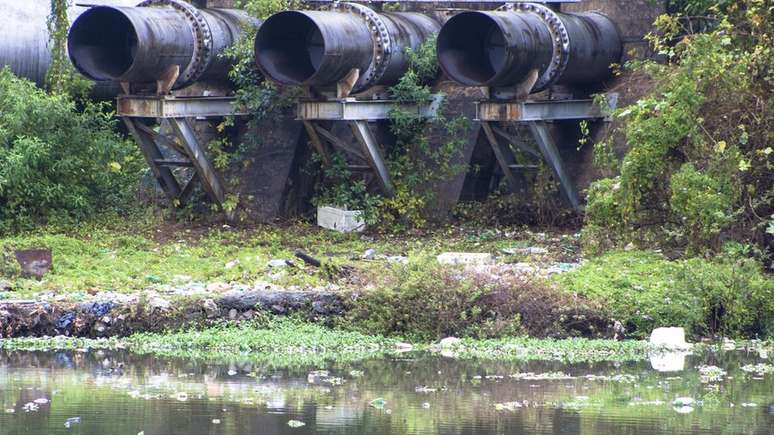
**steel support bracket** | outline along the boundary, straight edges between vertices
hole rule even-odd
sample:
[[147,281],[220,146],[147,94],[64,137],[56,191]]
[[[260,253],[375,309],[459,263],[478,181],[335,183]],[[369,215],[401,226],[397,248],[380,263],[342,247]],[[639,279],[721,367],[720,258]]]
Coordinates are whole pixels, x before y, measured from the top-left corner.
[[[551,121],[576,120],[608,120],[609,115],[591,99],[579,100],[519,101],[504,101],[490,100],[478,102],[476,106],[476,120],[480,121],[482,128],[500,167],[511,189],[516,192],[519,188],[518,175],[514,169],[524,169],[532,165],[516,165],[511,145],[531,156],[542,159],[550,168],[559,182],[564,196],[573,209],[579,211],[583,209],[576,187],[569,176],[559,152],[556,142],[549,127]],[[527,126],[539,149],[535,150],[507,134],[498,124],[518,124]],[[612,109],[616,108],[618,95],[613,93],[606,95],[608,108]],[[502,144],[498,136],[506,140],[506,145]]]
[[[357,100],[353,98],[319,101],[300,101],[297,106],[297,119],[303,122],[311,144],[320,155],[324,164],[331,165],[331,160],[327,145],[343,152],[350,158],[350,169],[357,170],[367,169],[375,175],[384,194],[391,197],[394,193],[394,187],[383,154],[383,150],[368,123],[389,119],[392,111],[397,110],[424,118],[435,118],[443,100],[442,96],[436,94],[430,102],[422,104],[403,103],[390,100]],[[344,122],[352,131],[356,144],[351,144],[346,140],[335,135],[329,126],[337,122]]]
[[[122,118],[129,132],[138,144],[153,174],[172,205],[179,207],[184,206],[190,197],[195,183],[199,182],[213,202],[223,210],[226,194],[223,184],[206,154],[204,146],[195,131],[194,122],[199,119],[246,115],[247,113],[238,109],[234,97],[188,97],[132,95],[120,95],[117,100],[117,115]],[[193,167],[194,173],[187,182],[175,175],[174,167]],[[165,135],[148,125],[152,122],[168,126],[173,134]],[[164,155],[163,147],[177,155],[173,158]],[[227,213],[229,219],[234,217]]]

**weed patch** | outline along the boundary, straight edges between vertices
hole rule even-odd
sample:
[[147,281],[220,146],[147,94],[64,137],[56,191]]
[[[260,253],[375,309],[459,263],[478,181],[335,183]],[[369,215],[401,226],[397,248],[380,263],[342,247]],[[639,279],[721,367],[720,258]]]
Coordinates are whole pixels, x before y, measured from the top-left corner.
[[343,326],[367,333],[410,337],[417,340],[433,340],[449,336],[464,336],[483,338],[528,334],[539,337],[602,336],[608,334],[609,319],[603,316],[600,307],[582,298],[571,298],[539,278],[516,275],[505,277],[493,277],[485,274],[463,273],[460,269],[439,265],[431,258],[412,260],[406,265],[396,265],[392,271],[376,281],[372,288],[353,293],[347,315],[340,321]]
[[561,275],[556,280],[565,290],[602,302],[610,316],[624,323],[628,333],[637,337],[646,337],[653,328],[664,326],[681,326],[696,337],[722,334],[730,336],[766,336],[772,333],[774,314],[774,280],[760,273],[760,265],[752,260],[725,256],[710,260],[696,258],[685,260],[670,261],[658,253],[641,251],[613,251],[591,261],[576,271]]

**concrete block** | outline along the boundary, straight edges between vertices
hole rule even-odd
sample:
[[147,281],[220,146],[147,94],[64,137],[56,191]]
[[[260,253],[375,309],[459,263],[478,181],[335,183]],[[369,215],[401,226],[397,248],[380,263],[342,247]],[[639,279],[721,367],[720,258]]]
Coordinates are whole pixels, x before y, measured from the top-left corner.
[[361,232],[365,229],[366,225],[363,219],[363,212],[358,210],[348,210],[327,206],[319,206],[317,212],[317,220],[318,226],[342,232]]
[[494,259],[491,253],[460,253],[448,252],[440,254],[437,258],[437,261],[441,264],[450,264],[454,265],[458,264],[467,265],[489,265],[494,263]]
[[651,345],[660,346],[675,349],[681,349],[690,348],[692,344],[685,342],[685,333],[684,328],[678,327],[660,327],[662,328],[657,328],[652,331],[649,341]]

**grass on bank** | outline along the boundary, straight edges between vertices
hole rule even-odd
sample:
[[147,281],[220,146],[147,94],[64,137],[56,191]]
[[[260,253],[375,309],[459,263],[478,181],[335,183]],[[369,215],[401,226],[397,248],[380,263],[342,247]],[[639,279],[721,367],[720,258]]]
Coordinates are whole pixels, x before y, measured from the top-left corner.
[[771,337],[774,333],[774,279],[764,274],[759,263],[739,256],[723,255],[710,260],[701,258],[669,260],[659,253],[651,251],[613,251],[589,261],[578,270],[557,276],[556,281],[564,290],[599,301],[604,301],[605,310],[611,317],[623,322],[629,335],[645,338],[655,327],[670,326],[684,327],[689,335],[695,337],[722,335],[734,337]]
[[[350,302],[347,316],[336,320],[337,326],[362,333],[430,341],[447,336],[482,338],[525,335],[541,337],[606,336],[606,327],[615,319],[623,323],[629,337],[644,338],[658,326],[683,326],[692,338],[721,334],[733,337],[771,337],[774,332],[774,279],[764,274],[761,265],[738,255],[670,260],[655,251],[613,251],[585,262],[581,269],[550,278],[465,276],[455,268],[438,266],[433,257],[444,251],[488,252],[501,255],[500,261],[567,261],[578,257],[577,238],[555,234],[541,235],[521,230],[468,229],[453,227],[399,237],[341,234],[302,224],[248,228],[159,225],[155,216],[145,215],[126,220],[109,219],[68,228],[45,227],[35,232],[0,237],[0,279],[10,281],[13,291],[0,294],[6,298],[25,298],[44,291],[74,296],[103,291],[135,292],[162,284],[174,284],[177,276],[186,275],[194,282],[234,282],[250,284],[259,280],[286,286],[322,286],[336,283]],[[43,246],[52,248],[55,267],[41,282],[8,274],[12,249]],[[547,246],[550,254],[536,257],[503,256],[503,247]],[[411,261],[405,265],[361,260],[362,253],[369,248],[383,255],[407,255]],[[292,257],[295,249],[302,249],[335,267],[311,268]],[[274,258],[292,259],[299,267],[284,268],[280,273],[266,266]],[[354,267],[350,275],[338,273],[343,263]]]
[[[531,234],[519,231],[519,237],[506,237],[503,233],[490,230],[469,230],[452,227],[404,236],[386,236],[364,237],[358,234],[337,233],[302,223],[279,226],[260,226],[239,229],[226,226],[195,226],[158,224],[162,219],[157,216],[147,215],[127,219],[107,216],[98,221],[74,227],[42,227],[36,231],[0,237],[0,280],[8,281],[14,289],[14,297],[30,296],[38,292],[70,293],[103,291],[132,292],[146,289],[156,284],[180,284],[181,276],[194,282],[233,282],[250,284],[258,280],[269,281],[279,285],[319,286],[338,281],[336,276],[330,276],[330,269],[309,269],[293,255],[298,248],[333,265],[353,264],[370,275],[384,273],[385,262],[361,262],[361,255],[368,249],[373,249],[381,256],[409,255],[413,257],[434,256],[447,251],[459,251],[500,253],[502,248],[526,247],[536,242],[530,240]],[[14,249],[49,247],[53,255],[53,269],[40,281],[20,277],[12,253]],[[266,265],[273,259],[287,259],[302,267],[287,268],[279,275]],[[558,248],[566,256],[577,255],[577,246],[573,245],[571,236]]]

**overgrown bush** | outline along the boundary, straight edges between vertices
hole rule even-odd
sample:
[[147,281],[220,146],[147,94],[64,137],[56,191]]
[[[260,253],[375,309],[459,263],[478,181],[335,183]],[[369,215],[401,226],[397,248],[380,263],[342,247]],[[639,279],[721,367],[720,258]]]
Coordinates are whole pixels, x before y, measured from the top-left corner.
[[561,292],[543,280],[516,275],[500,276],[462,274],[458,269],[440,265],[433,259],[423,259],[395,268],[391,274],[379,278],[372,288],[354,294],[349,311],[340,325],[371,334],[406,337],[419,340],[433,340],[449,336],[487,338],[528,334],[535,337],[605,336],[611,324],[598,305],[583,298],[574,298]]
[[106,208],[125,209],[130,206],[139,176],[144,169],[144,165],[135,145],[123,139],[114,132],[115,119],[102,105],[87,103],[79,110],[69,97],[62,95],[48,95],[29,81],[17,78],[6,68],[0,71],[0,232],[27,228],[41,222],[69,218],[81,218]]
[[612,251],[587,263],[579,270],[561,275],[557,280],[565,290],[603,303],[608,314],[623,323],[628,333],[636,337],[647,337],[655,327],[680,326],[694,336],[711,336],[717,334],[739,337],[772,336],[774,325],[774,281],[762,274],[758,262],[733,255],[722,255],[713,260],[696,258],[671,262],[658,253],[639,251]]
[[[633,105],[618,110],[615,116],[625,121],[623,130],[629,149],[621,163],[617,176],[594,183],[589,191],[585,236],[588,247],[597,248],[632,242],[645,246],[671,246],[688,249],[694,253],[718,252],[728,238],[765,247],[766,232],[774,233],[774,157],[770,136],[774,123],[774,32],[772,28],[774,10],[762,0],[733,0],[724,3],[724,14],[717,7],[710,10],[717,18],[713,32],[683,36],[686,30],[678,16],[663,16],[656,22],[660,35],[651,37],[655,48],[670,61],[663,65],[652,61],[631,63],[627,66],[653,78],[656,84],[653,92]],[[682,10],[700,9],[705,2],[685,1]],[[599,155],[610,146],[602,142]]]

